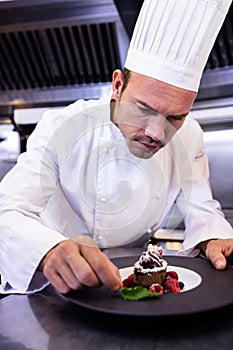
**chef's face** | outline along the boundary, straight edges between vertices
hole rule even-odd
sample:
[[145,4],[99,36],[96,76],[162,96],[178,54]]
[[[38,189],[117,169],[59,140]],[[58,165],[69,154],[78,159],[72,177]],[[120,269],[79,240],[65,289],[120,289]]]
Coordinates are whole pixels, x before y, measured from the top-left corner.
[[195,92],[185,90],[134,72],[130,72],[129,79],[125,88],[123,74],[119,69],[113,72],[113,78],[112,82],[113,92],[111,106],[111,119],[120,129],[127,142],[130,152],[136,156],[142,158],[149,158],[166,145],[175,133],[183,124],[196,96]]

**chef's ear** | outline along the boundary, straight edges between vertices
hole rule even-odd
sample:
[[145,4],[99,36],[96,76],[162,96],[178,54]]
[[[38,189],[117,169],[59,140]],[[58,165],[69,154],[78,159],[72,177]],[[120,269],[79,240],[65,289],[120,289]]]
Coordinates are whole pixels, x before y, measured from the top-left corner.
[[117,103],[119,100],[121,95],[121,91],[123,86],[124,81],[123,74],[121,70],[117,69],[116,71],[115,69],[112,75],[112,91],[113,91],[112,95],[112,99],[116,101]]

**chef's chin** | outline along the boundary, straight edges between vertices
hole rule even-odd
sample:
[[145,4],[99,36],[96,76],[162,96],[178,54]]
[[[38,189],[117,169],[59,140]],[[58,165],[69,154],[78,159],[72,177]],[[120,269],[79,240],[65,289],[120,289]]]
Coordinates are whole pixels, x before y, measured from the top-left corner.
[[153,152],[144,147],[140,144],[137,142],[130,140],[128,140],[127,143],[129,150],[135,157],[143,159],[147,159],[151,158],[154,154],[158,152],[159,149],[158,149],[154,151]]

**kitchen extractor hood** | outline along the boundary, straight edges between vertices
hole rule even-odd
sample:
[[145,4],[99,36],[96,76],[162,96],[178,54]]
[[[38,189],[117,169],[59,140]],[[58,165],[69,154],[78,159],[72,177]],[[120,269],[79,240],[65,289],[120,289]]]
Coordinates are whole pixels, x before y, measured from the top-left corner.
[[122,66],[128,46],[129,39],[113,0],[78,0],[74,1],[66,0],[13,0],[13,1],[0,1],[0,105],[13,104],[16,108],[46,105],[60,105],[67,104],[79,98],[98,98],[103,92],[110,89],[112,74],[113,70]]
[[[65,105],[79,98],[97,98],[110,89],[113,70],[123,66],[129,42],[137,16],[144,0],[72,0],[13,0],[0,2],[0,105],[12,105],[17,108]],[[233,4],[230,9],[207,62],[197,98],[197,101],[212,99],[233,97]]]

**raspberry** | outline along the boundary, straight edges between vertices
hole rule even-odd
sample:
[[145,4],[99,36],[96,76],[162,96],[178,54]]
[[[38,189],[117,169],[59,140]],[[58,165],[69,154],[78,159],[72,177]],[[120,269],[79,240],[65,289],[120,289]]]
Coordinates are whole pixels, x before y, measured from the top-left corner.
[[155,293],[159,293],[160,295],[164,294],[164,290],[162,286],[158,283],[154,283],[150,286],[149,290],[150,292]]
[[174,271],[168,271],[166,275],[166,278],[170,278],[178,280],[178,274]]
[[123,280],[123,287],[131,288],[135,287],[134,278],[134,274],[132,274],[134,273],[130,274],[127,278]]
[[165,292],[178,293],[180,292],[180,286],[178,280],[173,278],[169,278],[164,282],[163,286],[165,290]]

